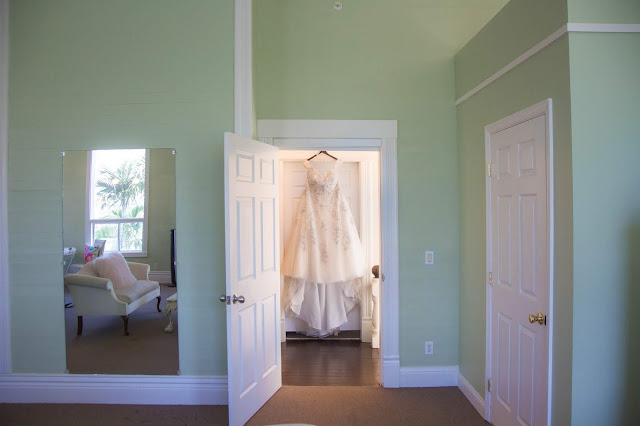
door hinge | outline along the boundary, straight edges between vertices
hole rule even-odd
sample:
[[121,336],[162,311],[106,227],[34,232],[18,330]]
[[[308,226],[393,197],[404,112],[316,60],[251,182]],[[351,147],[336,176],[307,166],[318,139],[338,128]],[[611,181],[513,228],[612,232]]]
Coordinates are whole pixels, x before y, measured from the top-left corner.
[[487,163],[487,176],[490,177],[492,176],[492,167],[491,163]]
[[488,284],[491,285],[492,285],[492,272],[489,272],[488,275]]
[[490,392],[492,391],[492,381],[493,380],[489,379],[487,381],[487,391]]

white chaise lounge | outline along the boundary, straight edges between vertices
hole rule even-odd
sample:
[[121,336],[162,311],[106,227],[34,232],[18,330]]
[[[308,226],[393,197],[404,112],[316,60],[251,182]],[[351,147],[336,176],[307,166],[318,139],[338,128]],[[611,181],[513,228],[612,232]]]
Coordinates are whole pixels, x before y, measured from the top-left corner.
[[64,277],[64,283],[70,290],[77,316],[77,336],[82,334],[84,316],[112,315],[120,315],[124,322],[124,334],[129,336],[128,325],[129,314],[153,299],[157,298],[157,309],[160,313],[160,306],[161,296],[158,282],[150,281],[148,277],[150,266],[146,264],[127,262],[131,272],[137,280],[133,287],[122,289],[115,289],[112,282],[106,278],[98,277],[93,268],[93,262],[85,264],[76,274],[69,274]]

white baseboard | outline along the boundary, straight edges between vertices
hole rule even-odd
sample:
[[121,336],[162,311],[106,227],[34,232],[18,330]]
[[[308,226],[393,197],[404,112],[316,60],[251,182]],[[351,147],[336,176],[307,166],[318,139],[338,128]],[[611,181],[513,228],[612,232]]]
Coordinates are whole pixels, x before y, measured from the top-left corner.
[[9,375],[0,375],[0,403],[77,403],[147,405],[228,405],[227,376],[174,376],[97,375],[47,375],[11,374]]
[[462,374],[458,373],[458,387],[475,408],[480,414],[485,419],[485,401],[470,383],[466,379]]
[[171,272],[169,271],[150,271],[148,275],[151,281],[155,281],[161,283],[171,283]]
[[434,387],[457,386],[458,382],[458,366],[438,366],[434,367],[400,367],[400,387]]
[[399,355],[393,356],[383,356],[382,365],[383,363],[383,372],[382,383],[385,388],[396,388],[400,387],[400,366]]

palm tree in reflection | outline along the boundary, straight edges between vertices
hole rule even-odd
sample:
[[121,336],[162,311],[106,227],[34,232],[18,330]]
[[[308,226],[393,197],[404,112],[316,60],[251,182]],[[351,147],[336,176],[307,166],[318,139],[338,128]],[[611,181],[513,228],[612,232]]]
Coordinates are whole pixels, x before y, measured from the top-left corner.
[[[102,209],[109,209],[108,218],[135,218],[144,216],[144,204],[143,199],[145,184],[145,162],[143,157],[132,161],[125,161],[116,168],[103,168],[99,173],[99,178],[96,184],[98,189],[96,194]],[[101,227],[96,233],[96,238],[117,238],[117,226],[121,226],[121,248],[126,250],[141,249],[142,239],[142,223],[136,222],[110,226],[106,225]]]

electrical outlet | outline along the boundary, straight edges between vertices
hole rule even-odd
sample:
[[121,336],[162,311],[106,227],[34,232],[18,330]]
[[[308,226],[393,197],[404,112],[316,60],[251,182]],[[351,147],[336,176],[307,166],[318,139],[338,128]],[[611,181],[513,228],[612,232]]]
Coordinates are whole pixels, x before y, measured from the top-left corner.
[[154,270],[158,270],[158,263],[154,263]]
[[426,265],[430,265],[434,264],[434,252],[432,251],[426,251],[425,254],[425,263]]
[[429,341],[425,342],[425,355],[433,355],[433,342]]

